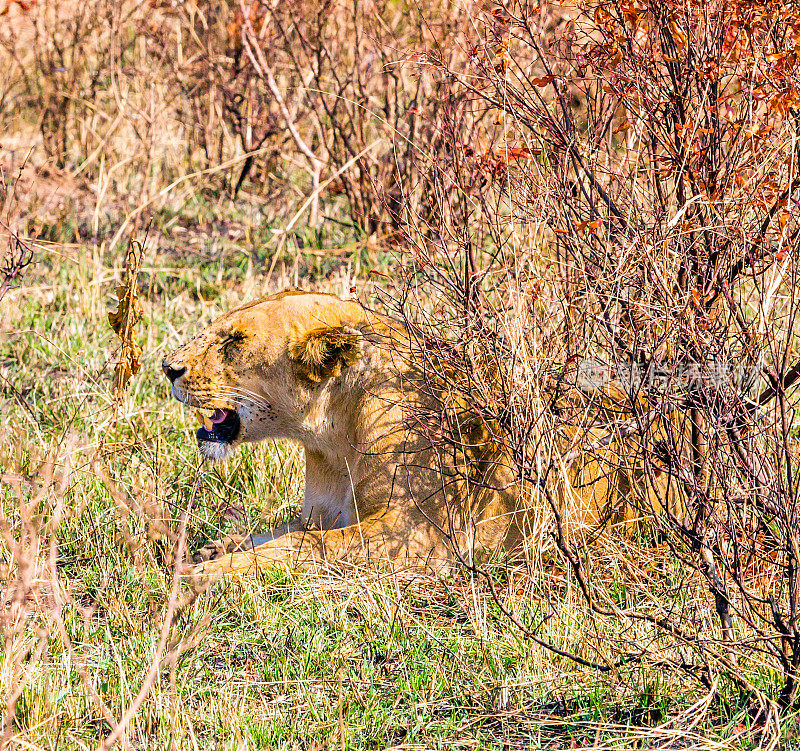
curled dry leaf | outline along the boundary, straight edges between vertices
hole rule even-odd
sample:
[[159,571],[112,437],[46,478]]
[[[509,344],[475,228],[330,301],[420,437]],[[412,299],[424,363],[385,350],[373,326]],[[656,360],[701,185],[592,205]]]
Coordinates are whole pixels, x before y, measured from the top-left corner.
[[121,340],[121,348],[115,370],[112,389],[115,395],[119,397],[125,392],[132,376],[140,370],[141,349],[134,339],[134,330],[136,323],[142,318],[142,308],[139,300],[136,279],[142,251],[141,245],[134,241],[129,248],[126,260],[126,271],[124,283],[116,287],[115,291],[118,298],[118,310],[108,313],[109,323],[111,327]]

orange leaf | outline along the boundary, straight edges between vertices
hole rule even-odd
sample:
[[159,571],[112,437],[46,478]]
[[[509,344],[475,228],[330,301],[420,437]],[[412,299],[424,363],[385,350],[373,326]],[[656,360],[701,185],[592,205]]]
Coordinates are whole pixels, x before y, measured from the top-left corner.
[[507,147],[499,153],[504,153],[506,159],[511,160],[528,159],[532,157],[532,153],[525,147]]

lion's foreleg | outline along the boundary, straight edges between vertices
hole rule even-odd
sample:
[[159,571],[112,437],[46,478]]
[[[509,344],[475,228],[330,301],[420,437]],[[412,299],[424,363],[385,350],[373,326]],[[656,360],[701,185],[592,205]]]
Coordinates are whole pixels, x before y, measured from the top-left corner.
[[194,563],[200,564],[220,557],[227,554],[249,551],[301,529],[303,525],[301,519],[297,518],[287,523],[271,529],[265,533],[235,534],[207,544],[195,552],[192,557]]
[[330,565],[361,566],[379,564],[401,566],[440,568],[444,552],[426,536],[419,538],[390,515],[343,528],[323,531],[302,529],[271,540],[251,549],[227,553],[196,566],[196,572],[213,578],[226,573],[253,573],[279,565],[298,570],[312,570]]

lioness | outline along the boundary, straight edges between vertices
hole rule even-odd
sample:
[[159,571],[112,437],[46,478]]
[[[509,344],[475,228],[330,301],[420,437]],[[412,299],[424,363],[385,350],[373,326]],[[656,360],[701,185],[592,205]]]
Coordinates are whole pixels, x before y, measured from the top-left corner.
[[201,454],[214,461],[226,457],[242,442],[287,438],[300,442],[305,450],[306,469],[304,501],[299,519],[285,527],[262,534],[227,538],[200,551],[194,559],[204,561],[204,570],[229,571],[245,570],[259,564],[280,561],[302,567],[324,560],[353,562],[384,561],[397,565],[441,568],[454,561],[454,553],[471,557],[479,550],[515,547],[522,538],[517,516],[517,488],[507,467],[488,450],[474,462],[481,481],[465,489],[459,475],[408,424],[418,396],[407,382],[406,366],[397,346],[403,335],[396,325],[336,296],[288,290],[232,310],[164,359],[163,368],[177,400],[200,411],[204,425],[196,433]]
[[[480,425],[463,423],[465,452],[449,457],[414,426],[414,416],[423,404],[409,358],[406,334],[398,324],[334,296],[289,290],[240,307],[218,318],[206,330],[166,357],[162,364],[176,400],[199,410],[203,426],[196,432],[200,450],[207,459],[221,460],[243,442],[285,438],[300,442],[305,450],[306,470],[304,503],[297,521],[265,534],[230,537],[201,549],[194,557],[205,572],[242,571],[275,561],[303,568],[324,561],[362,563],[383,561],[394,565],[443,569],[459,559],[473,561],[475,555],[520,548],[527,516],[519,501],[520,486],[503,453],[482,436]],[[585,481],[566,483],[578,487],[579,505],[601,508],[612,484],[596,463]]]

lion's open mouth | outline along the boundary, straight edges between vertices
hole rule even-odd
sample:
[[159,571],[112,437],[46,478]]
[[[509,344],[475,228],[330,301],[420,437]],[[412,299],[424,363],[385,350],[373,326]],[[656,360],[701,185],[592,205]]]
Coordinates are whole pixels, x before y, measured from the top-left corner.
[[216,443],[230,444],[235,440],[239,433],[241,426],[240,418],[235,410],[218,408],[213,410],[205,410],[197,409],[197,416],[202,425],[196,434],[198,442],[204,441]]

